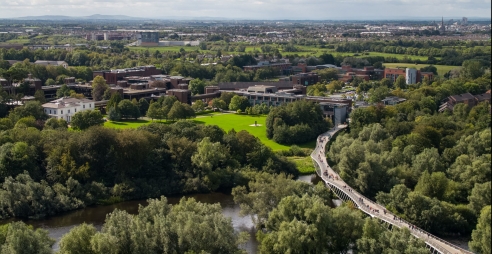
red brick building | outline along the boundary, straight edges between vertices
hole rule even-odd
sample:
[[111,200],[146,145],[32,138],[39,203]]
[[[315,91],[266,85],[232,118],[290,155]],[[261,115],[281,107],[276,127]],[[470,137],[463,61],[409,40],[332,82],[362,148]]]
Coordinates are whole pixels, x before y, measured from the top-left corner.
[[108,84],[112,84],[116,85],[118,81],[122,81],[125,77],[136,76],[144,77],[146,76],[157,75],[162,72],[154,66],[151,65],[147,66],[143,66],[131,68],[105,71],[93,71],[93,79],[97,76],[101,76],[105,79]]

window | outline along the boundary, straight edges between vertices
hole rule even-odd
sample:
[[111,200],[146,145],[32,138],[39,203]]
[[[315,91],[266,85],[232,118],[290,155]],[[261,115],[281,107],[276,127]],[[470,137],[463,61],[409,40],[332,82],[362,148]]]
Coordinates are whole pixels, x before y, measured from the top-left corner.
[[52,111],[50,109],[50,114],[52,114]]
[[77,111],[76,107],[74,111],[77,112]]
[[84,110],[85,109],[85,105],[83,105]]
[[68,110],[68,113],[70,113],[70,110]]
[[63,114],[63,110],[61,110],[61,114]]
[[93,104],[89,104],[90,109],[92,105]]
[[56,110],[54,110],[54,114],[57,114]]

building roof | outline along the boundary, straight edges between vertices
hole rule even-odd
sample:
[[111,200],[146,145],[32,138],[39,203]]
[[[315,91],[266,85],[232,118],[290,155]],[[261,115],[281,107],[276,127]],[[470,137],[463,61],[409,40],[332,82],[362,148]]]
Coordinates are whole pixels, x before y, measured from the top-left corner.
[[456,102],[461,102],[467,100],[472,100],[476,98],[471,94],[469,93],[465,93],[463,94],[453,95],[449,97],[452,100]]
[[69,65],[64,61],[52,61],[42,60],[38,60],[34,62],[34,64],[47,65],[60,66],[65,65]]
[[480,102],[487,100],[490,101],[491,99],[491,94],[489,93],[482,93],[484,94],[475,95],[475,97],[479,103]]
[[79,99],[68,97],[64,97],[44,104],[42,106],[45,108],[62,108],[71,107],[80,106],[80,103],[86,103],[93,102],[92,100],[84,99]]

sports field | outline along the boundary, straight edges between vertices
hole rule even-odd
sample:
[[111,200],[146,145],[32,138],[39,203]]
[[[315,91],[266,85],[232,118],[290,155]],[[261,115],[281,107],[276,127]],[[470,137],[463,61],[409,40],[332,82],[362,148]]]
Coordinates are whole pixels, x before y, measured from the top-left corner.
[[[410,68],[414,68],[419,69],[428,66],[428,64],[423,64],[405,63],[384,63],[383,65],[388,68],[405,67]],[[462,68],[459,66],[439,65],[434,65],[437,69],[438,75],[443,75],[451,70]]]

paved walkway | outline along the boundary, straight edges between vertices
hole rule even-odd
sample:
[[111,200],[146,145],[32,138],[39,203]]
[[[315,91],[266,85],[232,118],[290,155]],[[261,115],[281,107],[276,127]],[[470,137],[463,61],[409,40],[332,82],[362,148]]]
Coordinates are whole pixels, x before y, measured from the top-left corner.
[[325,154],[325,147],[335,133],[347,127],[346,125],[340,125],[336,127],[318,137],[316,148],[311,155],[311,157],[315,165],[317,173],[339,198],[353,201],[356,207],[372,217],[377,217],[377,218],[400,228],[404,227],[408,228],[413,235],[423,240],[437,252],[449,254],[462,253],[472,253],[439,238],[417,227],[387,211],[384,206],[374,202],[354,190],[342,180],[342,178],[328,165]]

